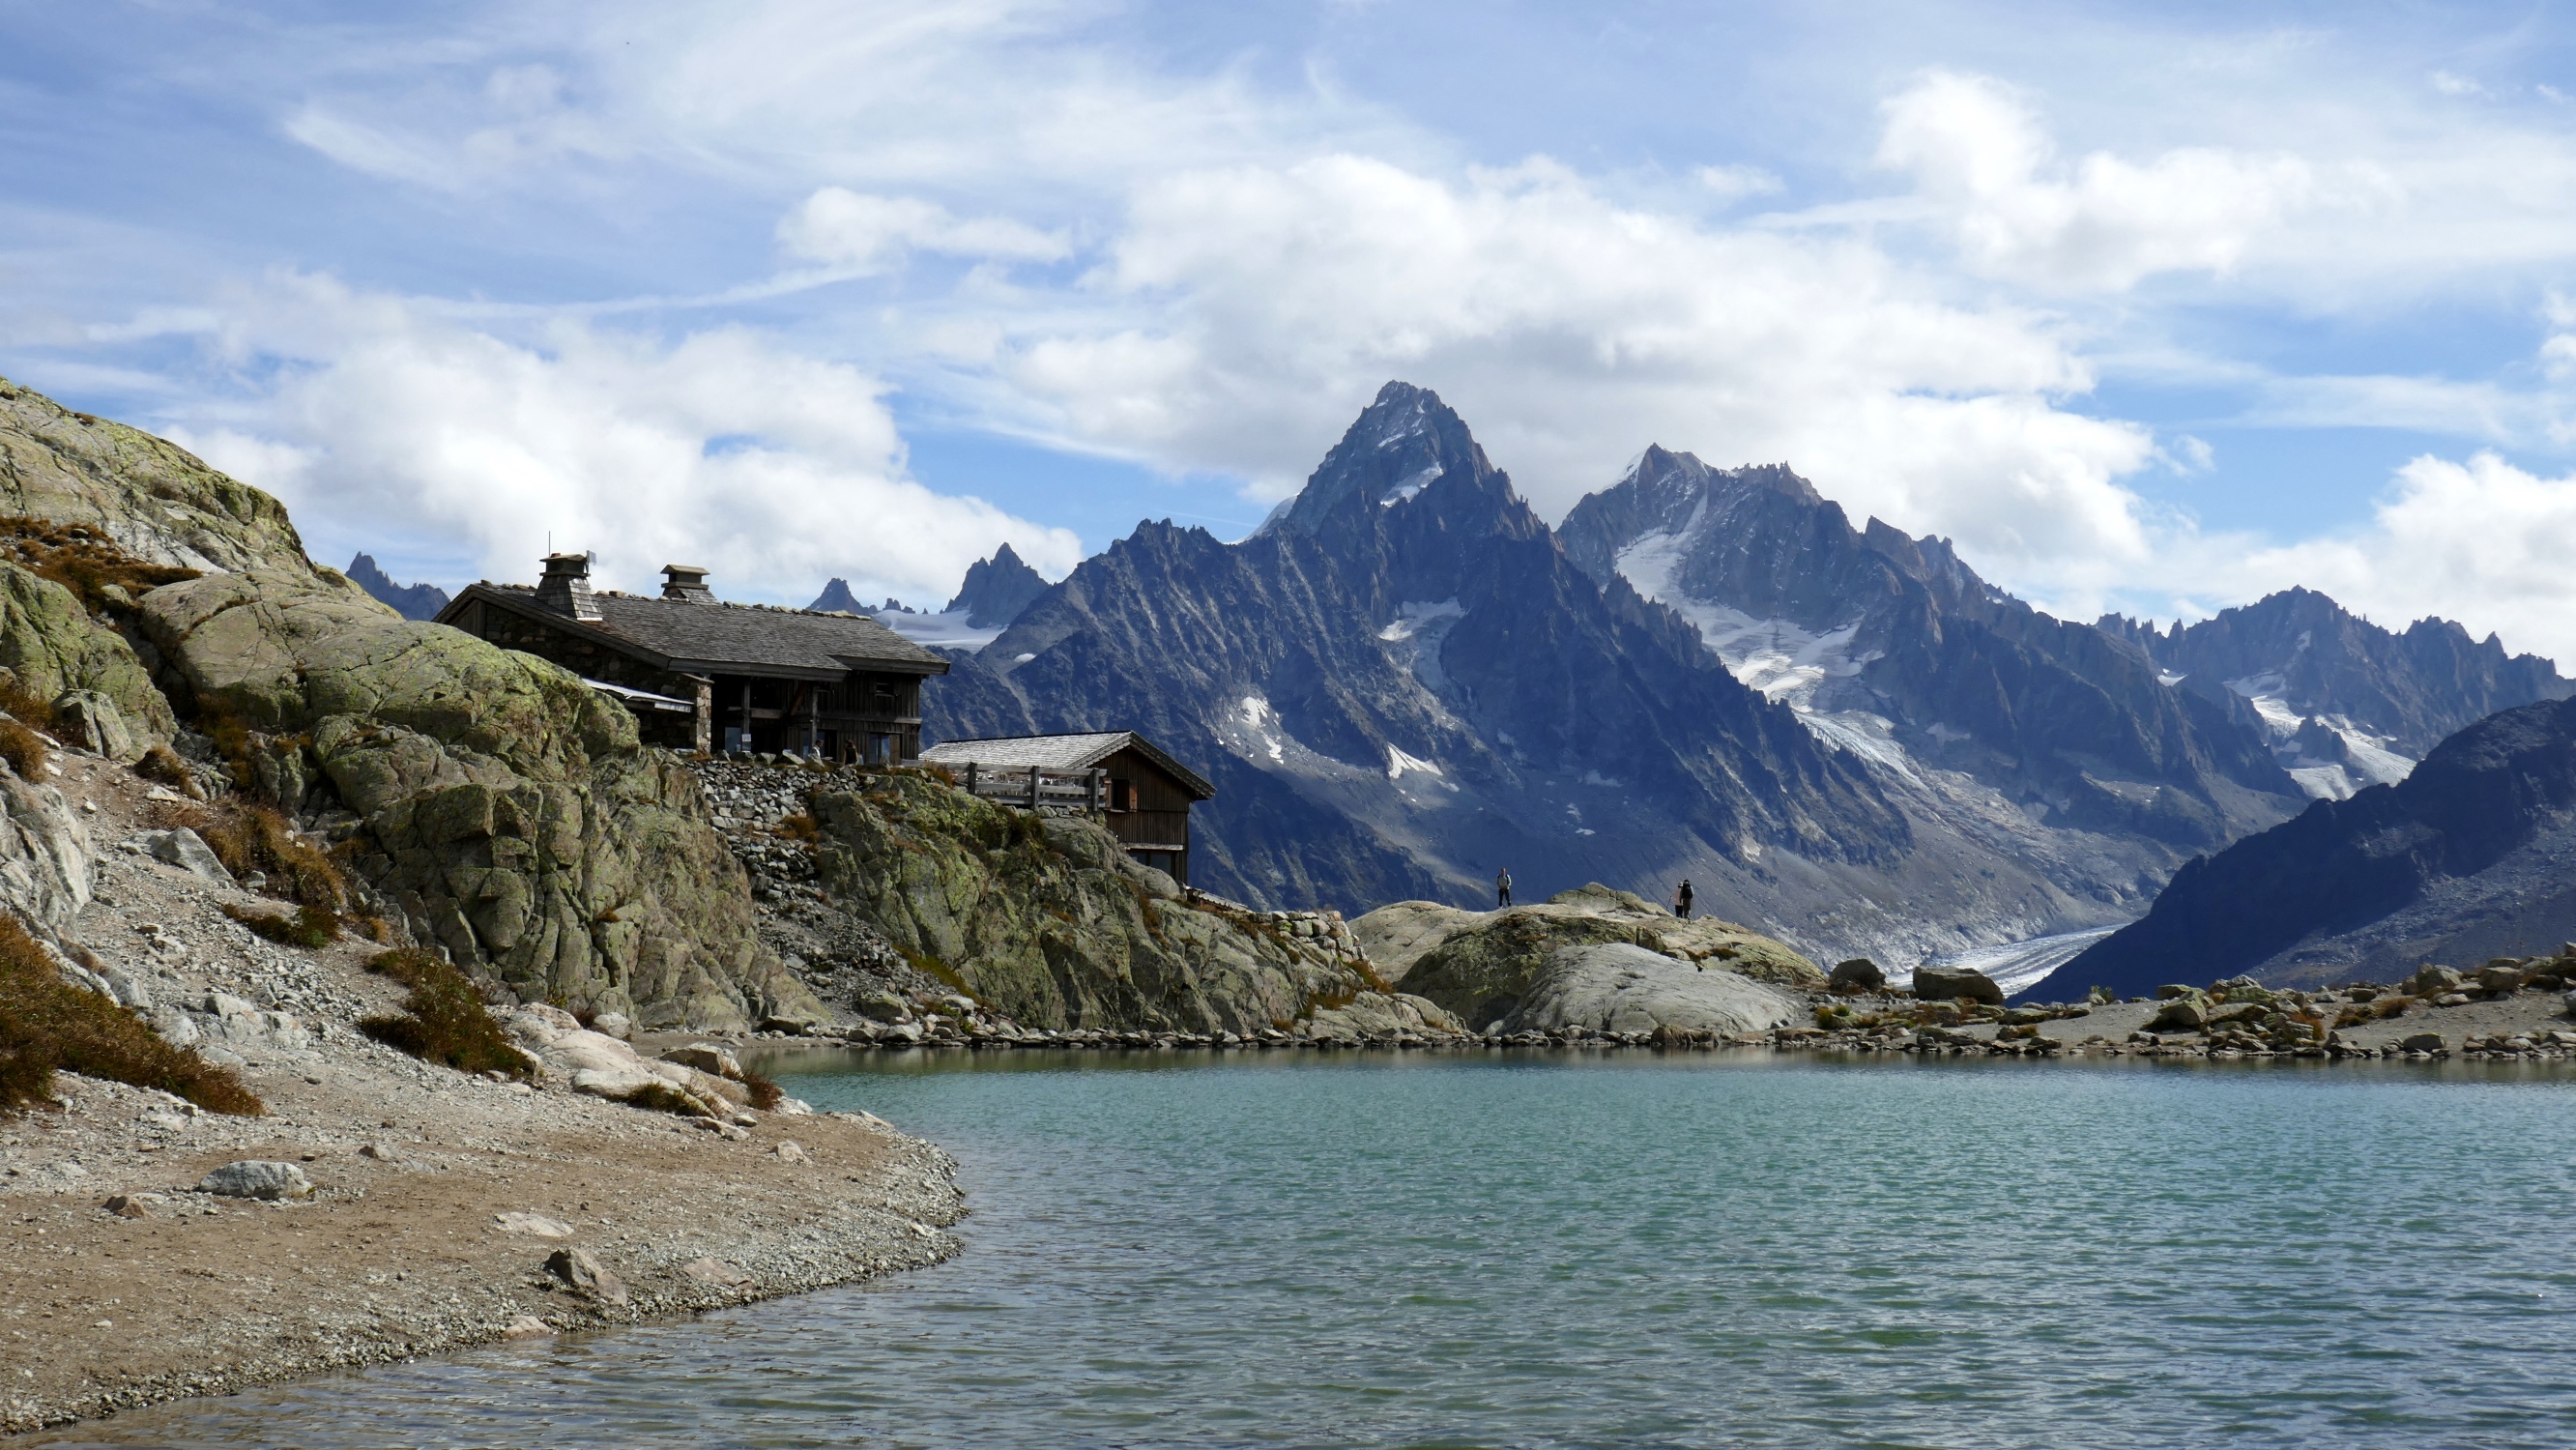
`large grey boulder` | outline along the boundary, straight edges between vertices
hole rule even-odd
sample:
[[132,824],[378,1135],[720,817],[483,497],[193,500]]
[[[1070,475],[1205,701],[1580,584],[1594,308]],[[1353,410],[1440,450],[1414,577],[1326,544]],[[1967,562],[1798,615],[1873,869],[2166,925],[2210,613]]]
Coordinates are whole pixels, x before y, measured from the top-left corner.
[[304,1199],[312,1196],[314,1187],[297,1164],[270,1160],[240,1160],[220,1166],[206,1174],[199,1185],[201,1191],[223,1196],[248,1198],[271,1201]]
[[1924,966],[1915,971],[1912,988],[1915,997],[1924,1000],[1965,1000],[1996,1006],[2003,1005],[2004,995],[2000,986],[1982,972],[1965,969],[1952,969]]
[[1504,1019],[1506,1031],[1556,1031],[1574,1025],[1596,1032],[1651,1033],[1657,1029],[1728,1034],[1761,1031],[1786,1024],[1799,1014],[1799,1003],[1784,991],[1733,972],[1692,967],[1628,942],[1562,947],[1550,953],[1519,1007]]
[[51,932],[66,929],[91,901],[96,858],[87,827],[56,786],[19,780],[0,764],[0,903]]

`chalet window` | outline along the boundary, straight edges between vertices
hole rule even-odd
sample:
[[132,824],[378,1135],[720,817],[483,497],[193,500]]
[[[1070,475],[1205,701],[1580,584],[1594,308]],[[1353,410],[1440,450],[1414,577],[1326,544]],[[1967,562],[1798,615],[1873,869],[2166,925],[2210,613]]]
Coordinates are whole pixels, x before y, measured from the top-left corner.
[[1134,784],[1131,780],[1113,779],[1108,782],[1108,810],[1127,813],[1136,809]]

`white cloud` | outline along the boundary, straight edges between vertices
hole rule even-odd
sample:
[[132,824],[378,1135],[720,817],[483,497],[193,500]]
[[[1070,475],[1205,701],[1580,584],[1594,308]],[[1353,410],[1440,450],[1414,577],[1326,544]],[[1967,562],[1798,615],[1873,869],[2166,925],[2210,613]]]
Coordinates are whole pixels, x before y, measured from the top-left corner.
[[911,250],[1006,260],[1046,261],[1064,258],[1071,250],[1064,239],[1006,218],[958,219],[938,204],[915,198],[865,195],[840,187],[824,187],[781,220],[777,231],[782,247],[792,256],[858,274],[882,270]]
[[2462,463],[2424,455],[2406,464],[2375,508],[2370,526],[2277,548],[2253,551],[2245,561],[2246,575],[2283,587],[2295,582],[2324,592],[2392,629],[2429,615],[2458,619],[2477,633],[2498,631],[2512,650],[2539,652],[2563,663],[2576,660],[2576,557],[2576,474],[2545,479],[2483,451]]
[[1756,196],[1778,194],[1786,188],[1778,176],[1764,169],[1748,165],[1702,165],[1693,171],[1692,178],[1700,187],[1723,203],[1730,203]]
[[827,576],[848,575],[860,589],[945,597],[969,564],[1008,540],[1037,567],[1059,573],[1081,557],[1073,534],[1015,518],[976,499],[941,496],[904,476],[903,447],[877,381],[849,367],[795,355],[748,328],[718,327],[668,344],[559,321],[525,342],[464,328],[407,299],[356,293],[325,277],[287,275],[234,299],[225,344],[234,354],[286,362],[274,390],[248,408],[256,422],[229,421],[188,435],[211,460],[281,494],[310,538],[364,549],[398,538],[441,541],[497,579],[530,579],[545,545],[596,550],[605,586],[649,590],[668,561],[707,565],[725,596],[802,603]]
[[1094,286],[1111,304],[1098,326],[1023,326],[999,364],[1013,384],[1051,405],[1061,432],[1168,464],[1240,472],[1270,498],[1289,492],[1382,381],[1396,376],[1440,390],[1543,513],[1559,514],[1648,440],[1695,451],[1719,464],[1789,459],[1858,513],[1950,535],[2038,578],[2097,573],[2142,558],[2149,545],[2135,498],[2117,482],[2154,455],[2146,429],[2065,411],[2056,400],[2091,386],[2088,371],[2045,315],[1952,305],[1865,243],[1756,229],[1721,229],[1604,200],[1576,175],[1546,160],[1448,182],[1370,158],[1337,154],[1282,168],[1240,167],[1173,175],[1142,188]]
[[2292,155],[2250,155],[2214,148],[2171,149],[2142,165],[2097,151],[2068,169],[2056,166],[2053,145],[2026,101],[1990,78],[1936,72],[1885,104],[1887,122],[1877,157],[1881,165],[1910,172],[1921,194],[1943,208],[1969,263],[1992,275],[2067,288],[2126,289],[2149,275],[2170,271],[2229,272],[2258,239],[2319,201],[2321,188],[2310,164]]

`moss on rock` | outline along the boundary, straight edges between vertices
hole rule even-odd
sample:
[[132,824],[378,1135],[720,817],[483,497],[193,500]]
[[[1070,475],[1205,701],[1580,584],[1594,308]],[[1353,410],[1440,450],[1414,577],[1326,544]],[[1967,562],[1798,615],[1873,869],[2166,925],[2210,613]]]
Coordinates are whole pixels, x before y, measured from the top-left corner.
[[171,584],[146,595],[139,620],[206,718],[228,725],[244,773],[290,808],[326,791],[361,821],[348,850],[357,873],[405,917],[414,935],[486,968],[525,998],[629,1015],[647,1026],[743,1026],[774,1015],[821,1021],[823,1007],[758,941],[746,877],[713,829],[697,782],[671,755],[640,747],[632,717],[558,666],[439,625],[407,621],[336,576],[264,568]]
[[1161,873],[1136,865],[1107,831],[1084,819],[1039,817],[982,800],[925,775],[876,776],[870,790],[826,789],[813,797],[819,872],[830,896],[880,930],[917,968],[944,979],[1025,1027],[1255,1032],[1310,1017],[1317,1007],[1343,1004],[1377,985],[1363,960],[1322,938],[1298,938],[1252,915],[1193,905]]

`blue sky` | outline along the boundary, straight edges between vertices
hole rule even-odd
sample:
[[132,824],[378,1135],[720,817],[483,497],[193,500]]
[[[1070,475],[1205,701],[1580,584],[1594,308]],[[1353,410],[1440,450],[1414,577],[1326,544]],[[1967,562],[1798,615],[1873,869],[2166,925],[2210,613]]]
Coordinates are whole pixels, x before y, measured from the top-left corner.
[[546,539],[597,548],[611,581],[636,586],[674,557],[710,565],[729,597],[800,601],[833,574],[869,595],[935,600],[1004,539],[1053,576],[1149,516],[1240,534],[1291,488],[1387,377],[1438,388],[1551,518],[1653,441],[1724,463],[1789,460],[1859,515],[1948,536],[1995,580],[2057,611],[2194,615],[2297,582],[2325,589],[2388,625],[2439,612],[2522,648],[2576,655],[2576,84],[2567,19],[2550,7],[1690,4],[798,4],[359,7],[109,2],[0,11],[0,372],[80,407],[163,431],[288,500],[318,557],[372,550],[403,578],[527,577]]

